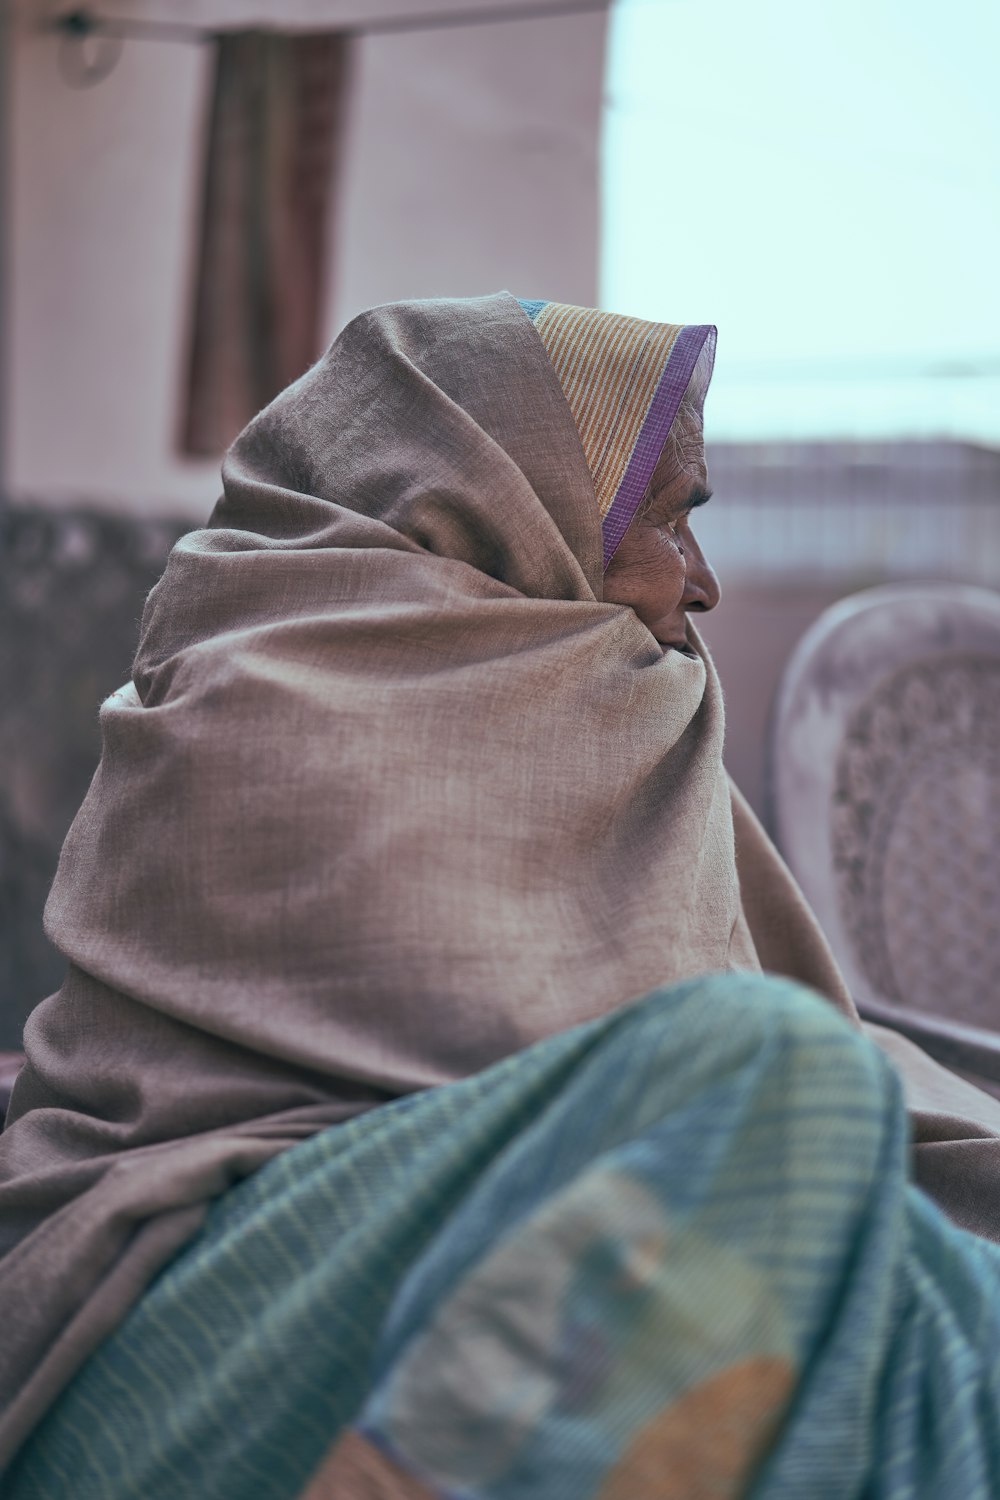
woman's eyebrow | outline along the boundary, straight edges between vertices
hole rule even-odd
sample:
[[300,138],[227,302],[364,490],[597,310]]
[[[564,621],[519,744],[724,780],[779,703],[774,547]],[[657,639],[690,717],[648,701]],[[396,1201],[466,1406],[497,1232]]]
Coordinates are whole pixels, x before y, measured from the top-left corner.
[[681,498],[668,499],[662,494],[649,494],[643,502],[641,513],[645,515],[684,512],[706,503],[712,497],[713,491],[696,482],[690,491]]
[[695,485],[687,497],[684,503],[687,509],[691,509],[706,504],[712,497],[713,491],[700,485]]

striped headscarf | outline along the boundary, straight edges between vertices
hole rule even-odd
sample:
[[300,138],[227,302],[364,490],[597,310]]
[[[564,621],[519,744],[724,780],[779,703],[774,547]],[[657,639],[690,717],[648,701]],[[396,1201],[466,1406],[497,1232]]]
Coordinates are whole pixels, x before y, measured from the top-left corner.
[[577,427],[594,485],[602,521],[605,569],[614,554],[643,497],[702,352],[706,352],[710,377],[717,329],[710,325],[679,325],[651,322],[597,310],[552,302],[520,300],[520,304],[537,329],[559,379]]

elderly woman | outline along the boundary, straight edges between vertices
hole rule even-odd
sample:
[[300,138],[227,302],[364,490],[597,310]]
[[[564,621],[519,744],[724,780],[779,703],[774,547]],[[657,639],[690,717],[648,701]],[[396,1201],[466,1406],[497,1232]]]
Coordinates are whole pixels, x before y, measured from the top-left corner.
[[917,1165],[957,1225],[908,1181],[909,1126],[896,1073],[861,1028],[825,943],[780,859],[723,773],[721,691],[691,619],[718,602],[718,584],[692,533],[692,511],[708,498],[700,421],[715,333],[502,296],[382,307],[352,322],[322,362],[250,425],[225,460],[223,496],[207,528],[181,541],[148,605],[132,684],[103,705],[103,762],[64,849],[46,920],[70,963],[66,984],[34,1012],[0,1155],[3,1446],[10,1496],[543,1500],[720,1495],[982,1495],[1000,1492],[999,1249],[1000,1210],[975,1184],[997,1179],[998,1133],[941,1115],[918,1117]]

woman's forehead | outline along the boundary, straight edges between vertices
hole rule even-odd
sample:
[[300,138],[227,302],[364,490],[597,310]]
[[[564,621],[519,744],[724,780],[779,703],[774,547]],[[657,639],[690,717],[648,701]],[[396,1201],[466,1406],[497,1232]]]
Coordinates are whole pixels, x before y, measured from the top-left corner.
[[651,499],[681,498],[681,492],[701,491],[692,503],[703,503],[707,496],[707,468],[702,420],[695,411],[682,411],[677,417],[652,474],[648,494]]

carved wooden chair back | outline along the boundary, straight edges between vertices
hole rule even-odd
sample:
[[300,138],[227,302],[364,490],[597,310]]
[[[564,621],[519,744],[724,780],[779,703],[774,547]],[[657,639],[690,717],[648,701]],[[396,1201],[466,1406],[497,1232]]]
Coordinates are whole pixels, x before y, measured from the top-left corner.
[[975,1049],[986,1049],[972,1070],[1000,1078],[1000,1025],[1000,595],[977,587],[924,582],[873,588],[851,596],[826,611],[802,639],[785,669],[775,705],[768,761],[772,820],[777,842],[822,923],[863,1013],[909,1033],[944,1061],[968,1068]]

